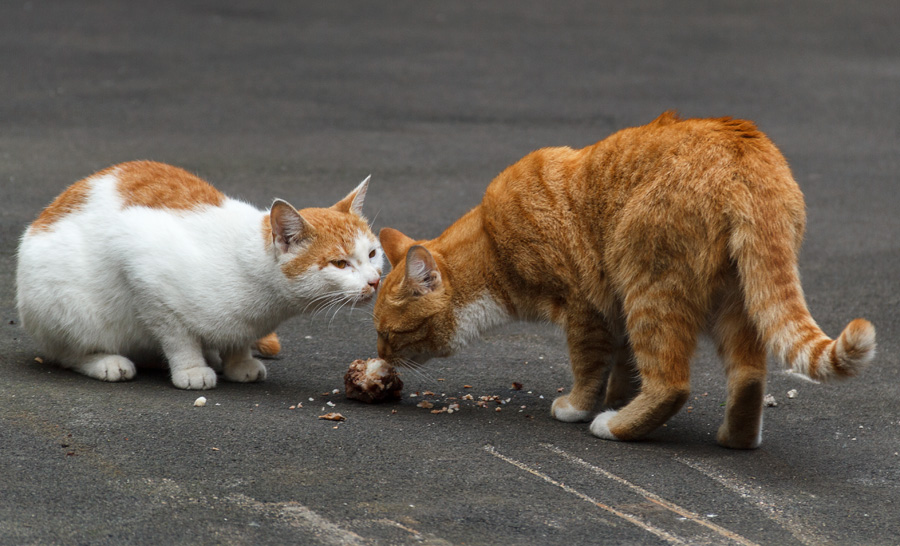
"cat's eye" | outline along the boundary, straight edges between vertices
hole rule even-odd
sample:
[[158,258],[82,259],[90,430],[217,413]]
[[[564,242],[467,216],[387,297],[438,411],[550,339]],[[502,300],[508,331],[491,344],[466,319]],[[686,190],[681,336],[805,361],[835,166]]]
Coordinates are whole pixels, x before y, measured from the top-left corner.
[[370,251],[369,256],[370,259],[374,258],[376,255],[376,250],[374,249]]
[[349,263],[345,260],[336,260],[331,262],[333,266],[334,266],[339,269],[343,269],[347,267]]

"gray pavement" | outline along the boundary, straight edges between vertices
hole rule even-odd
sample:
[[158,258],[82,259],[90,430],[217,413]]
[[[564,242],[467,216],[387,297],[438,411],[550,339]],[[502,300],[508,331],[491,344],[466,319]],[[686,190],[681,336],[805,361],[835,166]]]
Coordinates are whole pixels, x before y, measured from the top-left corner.
[[[896,1],[849,2],[391,2],[81,1],[14,0],[0,6],[0,544],[896,544],[900,535],[900,367],[898,363],[898,270],[900,266],[900,108],[900,51],[896,30],[900,7]],[[878,327],[879,354],[868,372],[844,384],[801,383],[772,368],[768,386],[779,405],[766,409],[763,447],[753,452],[731,452],[713,444],[724,403],[723,372],[708,343],[702,346],[692,371],[693,396],[685,409],[645,441],[625,444],[596,440],[584,426],[554,422],[548,414],[552,398],[570,383],[564,343],[555,327],[520,323],[502,328],[456,357],[431,363],[423,375],[405,375],[407,397],[395,405],[362,405],[332,393],[352,359],[374,355],[374,334],[366,310],[293,320],[279,330],[285,347],[262,384],[219,384],[203,409],[191,406],[198,393],[173,389],[164,373],[143,371],[129,383],[105,384],[35,361],[39,352],[19,326],[14,304],[15,247],[21,231],[68,183],[116,162],[144,158],[170,162],[198,173],[227,193],[264,206],[279,196],[301,206],[330,205],[371,172],[366,210],[376,229],[389,225],[419,237],[433,237],[475,204],[494,174],[535,148],[553,145],[586,146],[625,126],[641,125],[671,107],[688,116],[738,116],[754,120],[784,151],[807,197],[809,223],[800,267],[812,314],[832,336],[859,315]],[[486,409],[464,399],[454,414],[433,414],[416,403],[429,398],[438,409],[467,394],[501,398]],[[316,418],[328,409],[348,417],[340,424]]]

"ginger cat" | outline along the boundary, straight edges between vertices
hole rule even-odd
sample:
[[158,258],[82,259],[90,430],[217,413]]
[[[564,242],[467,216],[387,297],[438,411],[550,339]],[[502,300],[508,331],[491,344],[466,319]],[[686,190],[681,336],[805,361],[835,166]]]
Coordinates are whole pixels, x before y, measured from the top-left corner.
[[[826,337],[809,314],[800,283],[796,258],[805,226],[805,203],[786,162],[774,144],[750,122],[728,118],[681,120],[668,111],[646,126],[626,129],[580,151],[565,147],[539,149],[506,169],[488,186],[482,202],[433,241],[416,241],[388,227],[380,232],[381,243],[393,268],[376,299],[375,314],[379,356],[400,366],[454,353],[484,330],[512,319],[551,320],[566,331],[574,382],[571,392],[554,400],[551,414],[560,421],[592,421],[590,429],[595,436],[613,440],[636,440],[660,426],[681,408],[689,395],[689,367],[698,334],[705,330],[714,337],[727,374],[728,396],[725,417],[716,437],[722,446],[753,449],[760,444],[767,352],[796,372],[818,380],[853,376],[875,356],[875,330],[867,320],[853,320],[835,341]],[[595,416],[594,410],[601,403],[606,410]]]
[[296,209],[283,200],[276,200],[268,212],[229,198],[204,181],[177,167],[146,161],[119,164],[73,184],[51,203],[23,234],[18,252],[17,303],[23,326],[49,359],[88,376],[107,381],[130,380],[136,373],[135,362],[167,360],[174,386],[185,389],[210,389],[218,379],[213,367],[221,367],[226,379],[239,382],[260,381],[266,377],[266,367],[251,355],[251,345],[266,356],[280,351],[278,337],[271,333],[279,323],[305,310],[371,300],[379,284],[383,260],[381,248],[361,213],[369,178],[331,208]]

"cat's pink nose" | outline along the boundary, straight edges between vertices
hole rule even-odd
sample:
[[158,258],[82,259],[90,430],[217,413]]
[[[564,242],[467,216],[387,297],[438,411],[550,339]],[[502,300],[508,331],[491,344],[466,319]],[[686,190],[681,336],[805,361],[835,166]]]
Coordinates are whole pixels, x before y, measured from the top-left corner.
[[375,278],[375,279],[368,282],[369,286],[370,286],[374,289],[372,290],[377,290],[378,287],[380,283],[380,278]]

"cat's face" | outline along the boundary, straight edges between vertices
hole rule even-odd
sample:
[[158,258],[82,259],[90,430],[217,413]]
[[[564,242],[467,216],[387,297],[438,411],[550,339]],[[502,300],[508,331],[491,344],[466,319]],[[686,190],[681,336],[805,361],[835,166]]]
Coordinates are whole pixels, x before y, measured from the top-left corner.
[[455,351],[456,322],[452,305],[452,288],[447,278],[441,275],[441,257],[425,248],[429,243],[419,244],[395,230],[385,228],[381,233],[381,241],[393,269],[386,277],[375,304],[374,317],[378,338],[378,355],[393,365],[402,366],[414,366],[423,363],[431,358],[448,356]]
[[325,308],[333,305],[365,303],[373,298],[380,284],[383,264],[383,255],[380,244],[361,214],[368,178],[346,197],[330,208],[309,208],[298,211],[284,201],[276,200],[270,210],[271,242],[281,270],[298,297],[309,302],[310,309]]

